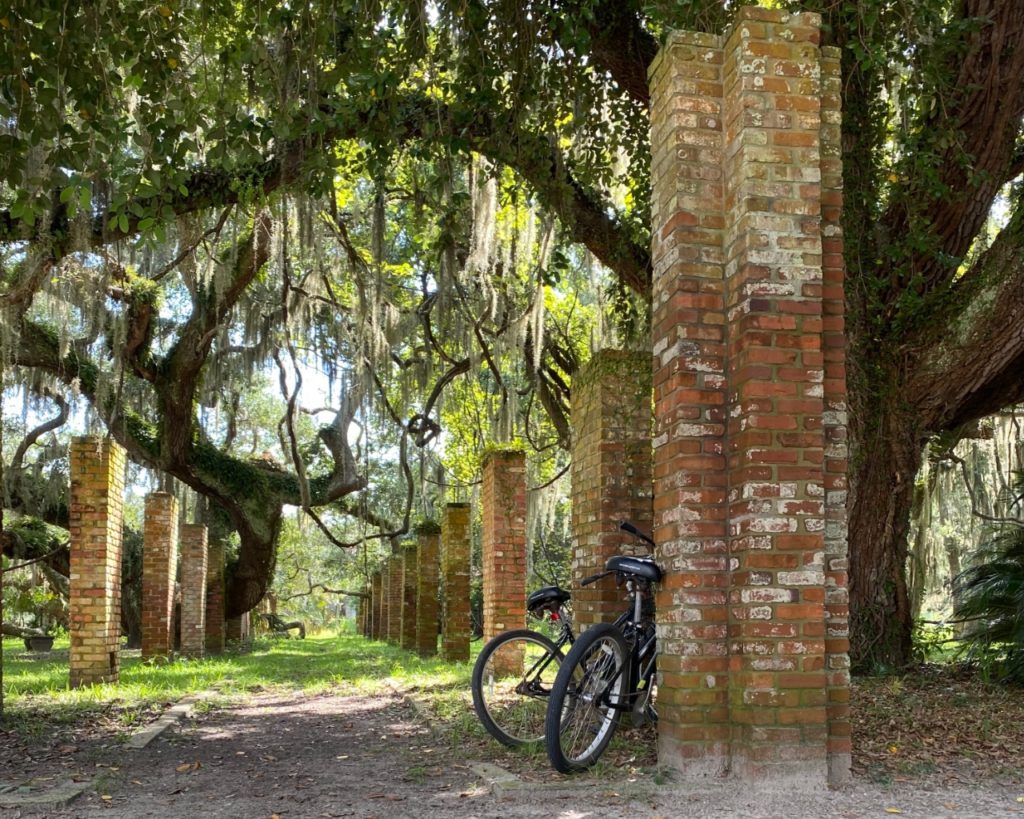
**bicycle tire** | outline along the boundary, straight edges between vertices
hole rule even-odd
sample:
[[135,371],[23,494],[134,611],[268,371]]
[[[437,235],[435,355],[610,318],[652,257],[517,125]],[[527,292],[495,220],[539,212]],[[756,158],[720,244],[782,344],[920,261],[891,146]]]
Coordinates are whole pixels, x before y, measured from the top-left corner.
[[[562,651],[546,635],[527,629],[515,629],[500,634],[487,643],[478,657],[473,669],[471,685],[474,709],[480,721],[489,734],[506,746],[515,747],[542,742],[549,694],[563,657]],[[549,655],[554,661],[544,661]]]
[[620,710],[601,703],[604,699],[613,704],[623,702],[628,675],[626,665],[629,661],[629,648],[619,629],[609,623],[591,626],[576,642],[562,664],[551,692],[545,720],[545,745],[551,765],[560,773],[570,773],[584,770],[594,764],[610,742],[619,720]]

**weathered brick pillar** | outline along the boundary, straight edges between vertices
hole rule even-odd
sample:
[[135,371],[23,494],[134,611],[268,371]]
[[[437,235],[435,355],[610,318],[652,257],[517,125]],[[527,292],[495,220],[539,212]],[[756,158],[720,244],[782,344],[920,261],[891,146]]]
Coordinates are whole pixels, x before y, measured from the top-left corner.
[[439,628],[439,555],[440,533],[436,523],[420,526],[416,545],[418,586],[417,591],[415,649],[422,657],[436,656]]
[[442,620],[441,657],[450,662],[464,662],[469,660],[472,631],[470,601],[470,566],[471,560],[470,505],[462,503],[449,503],[446,507],[442,525],[441,546],[441,583],[443,607]]
[[371,614],[370,637],[375,640],[381,639],[383,587],[383,573],[379,570],[374,572],[371,578]]
[[123,449],[111,440],[88,437],[73,438],[70,450],[70,659],[70,685],[74,688],[94,683],[115,682],[119,679],[122,530],[125,454]]
[[251,613],[247,611],[238,617],[225,619],[225,638],[227,642],[242,643],[246,643],[250,641],[252,632]]
[[403,546],[400,559],[402,576],[402,609],[400,645],[403,649],[415,650],[417,645],[417,597],[419,589],[417,570],[417,544],[407,544]]
[[223,541],[216,540],[208,544],[205,627],[205,648],[207,654],[222,654],[225,647],[225,553]]
[[388,558],[387,569],[387,605],[388,611],[386,640],[398,646],[401,640],[403,607],[403,564],[400,552],[396,551]]
[[178,501],[171,493],[156,492],[148,495],[145,500],[142,589],[142,659],[171,656],[174,646],[173,623],[175,585],[178,551]]
[[205,628],[208,554],[207,529],[205,525],[182,525],[181,530],[181,586],[180,645],[182,656],[200,658],[205,655],[206,632]]
[[849,704],[850,693],[847,498],[848,450],[847,435],[848,411],[845,357],[846,353],[843,238],[841,224],[843,198],[841,128],[841,76],[839,55],[835,49],[823,48],[821,58],[821,151],[822,219],[822,336],[824,371],[823,395],[825,522],[824,542],[825,560],[825,655],[828,693],[829,781],[835,785],[846,783],[851,777],[851,730]]
[[381,615],[379,639],[383,641],[388,641],[388,634],[390,614],[390,566],[389,559],[386,559],[381,569]]
[[482,514],[482,549],[484,641],[488,640],[505,630],[524,627],[526,622],[526,541],[525,530],[526,508],[525,456],[522,452],[497,450],[491,453],[484,462],[481,496]]
[[644,532],[651,532],[653,513],[652,450],[651,355],[603,349],[574,377],[572,389],[572,426],[574,433],[571,470],[573,551],[572,564],[574,617],[581,630],[595,623],[614,620],[623,609],[623,593],[610,582],[579,587],[580,579],[603,570],[606,558],[618,554],[650,554],[648,546],[618,529],[618,522],[628,519]]
[[[819,47],[820,16],[744,7],[725,36],[676,32],[652,67],[652,113],[654,266],[655,520],[660,556],[669,572],[658,602],[660,635],[659,744],[661,759],[691,772],[818,785],[848,776],[845,640],[845,381],[842,370],[842,259],[833,241],[824,260],[822,234],[838,239],[838,54]],[[826,588],[831,641],[826,649]],[[827,386],[825,349],[831,350]]]

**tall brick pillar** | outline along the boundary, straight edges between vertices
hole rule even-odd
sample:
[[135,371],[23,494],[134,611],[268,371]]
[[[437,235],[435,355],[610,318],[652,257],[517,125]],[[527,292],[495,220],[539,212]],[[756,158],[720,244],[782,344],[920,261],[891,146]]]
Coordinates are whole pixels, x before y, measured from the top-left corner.
[[484,635],[485,642],[505,630],[524,627],[526,622],[526,541],[525,530],[526,508],[525,456],[522,452],[497,450],[491,453],[484,462],[481,498],[483,524],[482,529],[483,605]]
[[73,439],[70,450],[70,658],[70,685],[74,688],[94,683],[115,682],[119,679],[119,649],[120,635],[122,530],[125,454],[123,449],[109,439],[79,437]]
[[617,528],[620,521],[628,520],[649,534],[653,520],[651,369],[651,355],[603,349],[574,377],[572,389],[572,426],[574,433],[571,470],[573,551],[572,564],[574,617],[581,630],[597,622],[613,621],[623,609],[622,592],[612,584],[606,583],[580,588],[580,579],[603,570],[606,559],[617,554],[649,554],[651,549]]
[[142,658],[147,659],[160,656],[167,657],[173,652],[174,643],[173,626],[174,598],[178,551],[178,501],[171,493],[156,492],[148,495],[145,501],[142,589]]
[[381,611],[379,639],[383,641],[388,641],[390,610],[390,564],[389,559],[386,559],[381,569]]
[[180,538],[181,554],[181,607],[180,625],[181,639],[180,644],[182,656],[200,658],[205,655],[206,632],[207,574],[208,553],[207,528],[203,525],[182,525]]
[[216,540],[209,543],[208,548],[206,594],[205,632],[206,636],[205,649],[207,654],[222,654],[225,647],[225,554],[223,541]]
[[371,578],[371,614],[370,637],[375,640],[381,640],[383,585],[383,573],[379,570],[374,572]]
[[841,199],[838,157],[838,53],[819,47],[820,16],[744,7],[725,36],[676,32],[652,67],[655,456],[655,527],[661,560],[669,572],[658,601],[661,659],[659,750],[662,760],[695,774],[733,773],[739,777],[815,785],[847,778],[849,761],[846,664],[845,555],[845,382],[842,357],[842,264],[838,217]]
[[441,546],[441,585],[443,601],[441,655],[444,660],[451,662],[464,662],[469,660],[471,638],[470,581],[471,545],[470,530],[470,505],[462,503],[451,503],[446,506],[442,525]]
[[422,525],[417,535],[416,558],[418,588],[417,586],[415,650],[423,657],[436,656],[439,627],[439,557],[440,533],[437,525]]
[[388,559],[387,568],[387,605],[388,611],[386,640],[398,646],[401,641],[403,606],[403,564],[400,550],[396,550]]
[[417,624],[417,598],[419,587],[417,569],[417,544],[406,544],[402,549],[400,561],[402,576],[402,611],[400,645],[403,649],[415,650],[416,646]]
[[835,49],[823,48],[821,58],[821,126],[820,135],[822,203],[821,225],[822,241],[822,337],[824,376],[823,395],[825,522],[824,540],[825,562],[825,654],[828,696],[827,714],[829,737],[828,761],[830,782],[837,785],[849,781],[851,774],[851,730],[849,706],[850,693],[847,498],[848,449],[847,436],[848,412],[845,357],[844,290],[845,271],[841,222],[842,205],[841,88],[840,57]]

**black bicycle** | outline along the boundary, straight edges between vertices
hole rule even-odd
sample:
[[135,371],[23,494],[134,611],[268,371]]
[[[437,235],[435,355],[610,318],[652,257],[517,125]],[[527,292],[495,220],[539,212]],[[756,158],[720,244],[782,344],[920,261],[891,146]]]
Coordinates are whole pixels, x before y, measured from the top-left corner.
[[[626,585],[630,606],[612,623],[597,624],[587,629],[576,641],[561,665],[548,698],[544,732],[546,749],[553,768],[563,773],[581,771],[594,764],[610,742],[622,713],[630,712],[636,725],[658,720],[653,701],[657,655],[652,586],[661,580],[662,571],[652,558],[615,556],[606,561],[605,571],[584,579],[580,585],[587,585],[613,574],[618,585]],[[654,547],[654,542],[628,522],[619,526]]]
[[474,708],[483,726],[495,739],[511,747],[542,742],[548,697],[564,655],[562,649],[575,641],[571,618],[567,605],[570,593],[554,585],[534,592],[527,599],[527,610],[534,617],[547,622],[554,639],[541,631],[523,628],[503,632],[488,642],[478,657],[473,670],[471,686]]

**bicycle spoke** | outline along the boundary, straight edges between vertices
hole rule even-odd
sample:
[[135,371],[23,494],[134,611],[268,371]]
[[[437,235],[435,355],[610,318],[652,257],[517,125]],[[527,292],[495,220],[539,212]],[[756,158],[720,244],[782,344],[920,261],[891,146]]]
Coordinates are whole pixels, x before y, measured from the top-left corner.
[[558,654],[552,654],[554,647],[546,638],[527,631],[520,631],[499,639],[495,645],[486,647],[480,659],[479,684],[475,689],[475,705],[482,722],[490,733],[506,744],[515,745],[541,741],[544,735],[544,719],[551,688],[559,667]]

